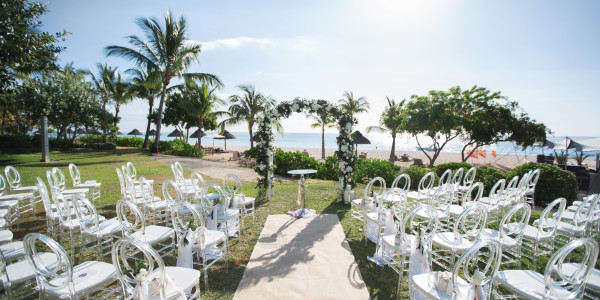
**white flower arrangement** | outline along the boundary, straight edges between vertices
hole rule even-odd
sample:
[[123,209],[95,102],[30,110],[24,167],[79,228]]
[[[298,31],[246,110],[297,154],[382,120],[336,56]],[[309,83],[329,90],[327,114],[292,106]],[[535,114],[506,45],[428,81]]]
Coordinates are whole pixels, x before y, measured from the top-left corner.
[[143,268],[139,270],[135,277],[134,281],[137,282],[142,282],[142,280],[146,277],[148,273],[146,269],[144,268]]

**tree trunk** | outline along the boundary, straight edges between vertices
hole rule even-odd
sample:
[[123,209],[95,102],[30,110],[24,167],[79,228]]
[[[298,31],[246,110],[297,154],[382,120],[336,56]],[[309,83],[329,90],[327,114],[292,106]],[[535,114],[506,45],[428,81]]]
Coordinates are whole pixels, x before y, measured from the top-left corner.
[[[199,122],[198,126],[200,132],[201,131],[203,120],[203,118],[199,118]],[[201,135],[199,132],[198,139],[198,149],[201,149]]]
[[325,157],[325,143],[324,134],[325,128],[325,124],[323,124],[322,129],[322,158],[324,161]]
[[390,162],[395,162],[396,158],[395,151],[395,149],[396,133],[392,133],[392,142],[391,151],[389,159]]
[[118,119],[118,115],[120,111],[120,104],[117,102],[115,109],[115,121],[114,126],[117,127],[119,121]]
[[163,84],[160,103],[159,104],[159,110],[157,116],[157,121],[156,136],[155,140],[154,145],[151,151],[153,153],[158,153],[159,151],[159,146],[161,129],[162,121],[162,117],[165,99],[166,97],[166,89],[168,82],[166,83],[163,82]]
[[151,117],[153,105],[153,99],[149,100],[149,107],[148,120],[145,137],[143,145],[143,147],[141,148],[145,149],[147,148],[149,139],[149,133],[151,129]]
[[250,121],[248,124],[248,129],[250,137],[250,140],[251,148],[253,148],[253,130],[252,132],[253,123],[252,125]]

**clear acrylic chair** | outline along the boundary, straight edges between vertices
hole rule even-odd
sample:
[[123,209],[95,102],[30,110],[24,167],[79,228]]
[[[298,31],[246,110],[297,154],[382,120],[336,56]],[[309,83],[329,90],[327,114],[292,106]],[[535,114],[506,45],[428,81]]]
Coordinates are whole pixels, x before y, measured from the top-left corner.
[[[168,201],[167,199],[161,199],[154,195],[153,185],[147,180],[143,177],[139,177],[140,186],[140,191],[142,203],[138,202],[136,203],[142,210],[145,219],[155,225],[163,225],[169,227],[170,225],[170,205],[172,201]],[[165,187],[163,182],[163,184],[163,190]]]
[[[238,208],[231,208],[232,201],[226,195],[220,186],[211,183],[206,185],[206,194],[215,194],[218,196],[212,200],[208,200],[213,203],[207,205],[213,209],[212,217],[216,218],[217,228],[225,232],[230,237],[235,237],[241,231],[240,222],[240,213]],[[215,229],[214,227],[209,229]]]
[[500,222],[500,218],[503,217],[505,211],[507,211],[511,204],[510,200],[505,194],[504,190],[506,186],[506,179],[499,179],[493,186],[490,192],[488,197],[483,197],[480,199],[480,203],[486,206],[488,213],[488,224],[497,224]]
[[[438,225],[438,230],[445,230],[443,231],[451,230],[450,218],[449,214],[450,208],[453,202],[454,194],[454,189],[452,184],[447,184],[437,188],[433,194],[430,200],[429,204],[436,208],[436,213],[435,217]],[[430,219],[434,217],[433,215],[428,215],[426,210],[422,210],[418,212],[420,218]]]
[[487,222],[487,213],[484,206],[478,204],[466,208],[463,212],[453,224],[453,231],[436,232],[432,239],[432,256],[433,262],[441,267],[445,270],[452,270],[455,264],[458,255],[468,250],[479,238],[484,227]]
[[364,197],[359,199],[353,199],[351,203],[351,217],[360,221],[365,222],[365,215],[367,211],[370,211],[375,202],[377,197],[381,195],[385,191],[386,187],[385,180],[381,177],[374,177],[366,186],[364,192]]
[[196,255],[197,259],[193,264],[201,266],[204,273],[205,289],[208,290],[208,269],[218,261],[223,259],[227,265],[228,241],[228,236],[222,231],[206,229],[206,220],[205,209],[196,210],[195,205],[183,201],[175,204],[172,209],[172,215],[174,228],[176,233],[179,247],[183,244],[182,239],[186,239],[192,246],[192,253]]
[[[73,266],[71,259],[67,254],[64,248],[52,239],[44,235],[37,233],[30,233],[24,236],[24,242],[26,257],[35,270],[40,299],[78,299],[87,297],[97,292],[103,292],[102,297],[108,297],[112,294],[116,294],[116,289],[111,289],[111,285],[116,279],[116,275],[114,267],[110,264],[98,261],[87,261],[77,266]],[[48,266],[45,252],[51,252],[54,256],[57,264],[53,266]]]
[[107,220],[98,214],[95,206],[85,197],[79,196],[78,201],[74,201],[74,208],[77,214],[77,217],[80,223],[81,233],[81,253],[87,250],[90,250],[97,253],[98,260],[110,254],[112,243],[117,239],[121,237],[122,230],[121,225],[117,219],[115,218]]
[[22,205],[25,212],[26,211],[35,211],[35,205],[41,201],[38,190],[36,186],[22,186],[20,174],[17,169],[12,166],[6,166],[4,170],[5,176],[12,194],[27,193],[34,194],[30,202],[26,204]]
[[526,226],[528,225],[531,214],[531,207],[525,203],[520,203],[515,206],[503,217],[498,230],[487,228],[483,229],[480,238],[494,240],[500,243],[502,248],[502,264],[508,264],[517,263],[520,268],[521,264],[521,253],[523,234]]
[[81,178],[81,174],[79,168],[74,164],[70,162],[69,166],[69,172],[72,179],[74,189],[75,188],[88,188],[91,194],[87,195],[92,197],[94,203],[97,205],[101,195],[101,183],[94,180],[91,180],[83,182]]
[[525,197],[525,201],[533,207],[535,206],[534,200],[535,190],[538,181],[541,173],[541,171],[539,168],[532,171],[529,176],[527,186],[524,193]]
[[583,205],[580,205],[575,212],[565,212],[561,215],[561,219],[557,224],[557,240],[565,243],[579,237],[589,236],[590,230],[594,225],[594,221],[597,221],[596,217],[599,198],[598,193],[594,197],[590,197],[585,200]]
[[150,244],[162,254],[164,255],[173,253],[175,244],[175,234],[173,229],[168,227],[155,225],[147,225],[143,213],[133,201],[122,199],[116,203],[116,209],[117,217],[123,230],[123,237],[126,237],[142,241]]
[[[455,171],[452,177],[452,184],[454,188],[455,191],[458,190],[459,186],[460,186],[463,179],[464,173],[464,168],[461,167]],[[456,201],[458,201],[458,197],[459,197],[458,193],[455,192],[455,197],[457,197]]]
[[255,198],[246,196],[245,196],[244,192],[244,188],[242,183],[239,177],[233,174],[228,174],[224,177],[222,186],[224,191],[229,198],[233,197],[235,200],[234,207],[236,204],[240,211],[241,215],[242,227],[244,226],[244,219],[251,215],[254,222]]
[[435,174],[432,172],[428,172],[421,178],[419,182],[417,191],[411,191],[407,193],[407,198],[409,202],[414,202],[415,204],[424,203],[428,202],[433,192],[432,188],[435,181]]
[[36,177],[37,182],[36,185],[38,188],[45,210],[47,230],[50,235],[54,238],[57,239],[56,227],[58,226],[59,216],[58,212],[55,205],[52,200],[49,192],[46,185],[40,177]]
[[[4,177],[0,174],[0,218],[6,220],[6,224],[4,225],[10,226],[16,223],[18,216],[24,213],[20,208],[21,206],[21,202],[28,201],[33,201],[33,193],[25,193],[6,195],[6,191],[7,185]],[[27,205],[25,202],[23,206]]]
[[446,169],[440,177],[438,183],[438,187],[448,184],[450,184],[452,179],[452,170],[450,169]]
[[[510,298],[518,297],[524,299],[582,299],[585,286],[591,275],[598,257],[598,244],[595,240],[588,238],[574,240],[568,243],[552,255],[546,266],[544,274],[540,274],[531,270],[507,270],[499,272],[494,280],[501,289],[501,291],[496,287],[494,295],[497,299]],[[578,267],[574,270],[567,270],[564,266],[565,262],[578,263]]]
[[452,288],[451,295],[447,294],[446,291],[441,291],[437,288],[436,279],[439,273],[435,272],[426,273],[413,276],[411,282],[410,298],[415,300],[415,295],[418,293],[429,299],[490,299],[492,291],[494,279],[499,269],[501,258],[501,247],[498,242],[489,240],[478,240],[470,247],[464,253],[458,260],[453,268],[448,280]]
[[398,188],[406,192],[404,193],[407,193],[410,189],[411,180],[409,175],[405,173],[403,173],[399,175],[394,179],[390,188],[392,189],[394,188]]
[[372,209],[366,212],[363,231],[364,233],[365,245],[367,244],[367,240],[369,240],[377,245],[380,245],[380,240],[384,233],[384,230],[393,217],[394,210],[391,207],[395,199],[394,198],[392,192],[394,190],[388,190],[378,197],[377,197]]
[[470,188],[474,181],[476,174],[476,168],[474,167],[470,167],[464,175],[462,183],[457,186],[455,186],[455,190],[459,199],[462,199],[464,195]]
[[80,194],[85,196],[86,198],[90,198],[90,188],[82,188],[66,189],[66,178],[63,172],[59,168],[55,167],[51,169],[54,175],[55,183],[58,189],[65,197],[70,198],[72,194],[74,198],[75,197]]
[[[401,289],[404,273],[408,272],[411,255],[416,251],[420,251],[427,271],[431,268],[430,254],[431,246],[431,238],[438,228],[437,213],[436,207],[426,204],[422,204],[417,206],[405,215],[403,219],[395,222],[396,230],[396,234],[392,234],[383,236],[381,242],[381,251],[383,264],[391,267],[399,276],[397,288],[397,296]],[[428,218],[421,218],[422,214],[428,216]]]
[[[188,268],[172,267],[166,267],[161,255],[149,244],[136,239],[127,238],[123,238],[116,241],[112,248],[112,267],[121,285],[123,296],[127,299],[132,299],[136,296],[141,297],[141,295],[135,295],[135,291],[138,284],[147,286],[149,299],[200,299],[200,271]],[[145,274],[139,272],[138,266],[144,266]]]
[[557,225],[565,209],[566,203],[566,198],[558,198],[548,205],[542,212],[538,220],[535,221],[533,225],[526,225],[523,234],[523,255],[532,261],[532,267],[535,268],[538,258],[545,255],[551,255],[554,251],[554,244],[556,233]]
[[[34,292],[31,286],[35,283],[36,273],[33,267],[26,258],[12,263],[8,264],[0,250],[0,280],[5,294],[9,299],[33,297]],[[52,268],[57,264],[56,256],[51,253],[40,253],[39,255],[41,264],[42,262],[46,268]]]
[[179,189],[184,200],[188,201],[192,201],[196,194],[196,191],[192,185],[191,179],[186,179],[184,176],[183,168],[179,162],[175,162],[174,164],[171,164],[171,168],[174,175],[175,182]]
[[474,205],[478,205],[480,200],[483,193],[484,187],[482,182],[478,182],[470,184],[468,189],[462,191],[460,199],[460,204],[451,204],[449,211],[449,215],[452,220],[454,220],[467,208]]

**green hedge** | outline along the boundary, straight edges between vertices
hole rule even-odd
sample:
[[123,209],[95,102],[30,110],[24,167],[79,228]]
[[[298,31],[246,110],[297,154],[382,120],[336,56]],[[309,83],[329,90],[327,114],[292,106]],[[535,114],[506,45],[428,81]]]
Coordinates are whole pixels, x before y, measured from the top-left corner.
[[[6,153],[28,153],[34,150],[34,145],[33,136],[23,135],[0,135],[0,151]],[[39,148],[36,149],[39,150]]]
[[[408,174],[411,180],[411,184],[410,188],[413,189],[418,189],[418,185],[421,178],[427,174],[427,173],[433,171],[431,170],[426,168],[422,168],[417,166],[412,166],[405,169],[404,169],[402,173],[404,173]],[[435,182],[439,181],[439,176],[435,175],[435,171],[434,173],[435,177]]]
[[372,179],[376,177],[382,177],[385,181],[387,186],[390,187],[393,181],[400,173],[400,167],[390,162],[389,161],[371,158],[358,158],[356,162],[355,182],[360,183],[368,183]]
[[290,176],[286,173],[291,170],[304,169],[318,169],[319,162],[315,159],[304,154],[298,151],[294,152],[285,152],[280,149],[276,149],[274,153],[273,161],[274,167],[274,173],[279,175],[286,176]]
[[567,199],[569,205],[575,200],[577,199],[577,191],[578,187],[575,176],[571,173],[553,165],[542,163],[532,163],[524,164],[513,169],[505,174],[507,181],[516,175],[521,176],[531,170],[540,169],[541,171],[540,176],[535,191],[534,199],[537,206],[545,206],[547,205],[556,199],[563,197]]
[[483,195],[485,197],[489,195],[489,193],[493,186],[499,180],[504,178],[504,174],[500,171],[496,169],[489,167],[484,166],[476,167],[476,173],[475,177],[474,182],[482,182],[484,186],[484,190]]
[[[114,142],[117,146],[124,147],[135,147],[140,148],[143,146],[144,138],[138,137],[116,137],[114,141]],[[152,138],[152,143],[148,143],[149,145],[153,145],[154,141]]]
[[326,180],[338,180],[338,171],[339,165],[338,160],[336,156],[330,156],[326,158],[324,163],[319,163],[317,166],[317,172],[315,175],[316,178]]
[[451,169],[453,174],[452,174],[453,176],[454,172],[460,168],[463,168],[465,172],[472,167],[472,165],[468,163],[464,162],[448,162],[450,163],[445,163],[437,165],[433,170],[435,174],[439,177],[448,169]]
[[164,154],[171,155],[183,156],[198,157],[204,157],[205,155],[204,151],[196,148],[189,144],[176,139],[177,140],[165,141],[159,141],[159,152]]

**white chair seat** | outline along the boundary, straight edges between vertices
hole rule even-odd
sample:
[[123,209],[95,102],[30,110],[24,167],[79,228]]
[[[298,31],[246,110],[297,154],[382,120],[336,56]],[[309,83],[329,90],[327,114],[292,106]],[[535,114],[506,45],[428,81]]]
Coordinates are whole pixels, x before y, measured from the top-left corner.
[[165,200],[160,200],[162,201],[156,201],[149,203],[145,202],[144,205],[146,207],[151,209],[164,210],[168,208],[169,208],[169,202]]
[[[427,296],[427,298],[432,299],[449,300],[454,299],[452,295],[438,290],[432,280],[434,278],[433,273],[426,273],[413,276],[412,277],[413,286],[417,289],[416,293],[421,293]],[[457,277],[458,283],[457,285],[459,290],[459,295],[467,295],[469,287],[470,287],[465,280],[460,277]]]
[[18,259],[24,256],[25,255],[23,242],[21,241],[16,241],[14,242],[9,243],[2,245],[0,245],[0,250],[4,256],[6,261],[10,261]]
[[[171,277],[176,286],[177,287],[166,291],[166,299],[181,299],[181,295],[179,291],[187,291],[191,289],[198,284],[200,277],[200,271],[188,268],[176,267],[165,267],[165,274],[170,277]],[[149,300],[161,300],[160,295],[149,294]],[[150,280],[158,276],[158,269],[154,273],[147,277]]]
[[[36,274],[34,269],[28,260],[22,260],[17,262],[10,264],[6,266],[6,271],[12,285],[17,285],[35,278]],[[55,266],[57,261],[56,256],[52,253],[39,253],[40,263],[49,268]]]
[[524,239],[531,241],[537,241],[537,242],[549,240],[553,238],[553,234],[549,233],[541,232],[539,238],[538,235],[538,228],[530,225],[526,225],[524,229],[523,236]]
[[363,199],[361,198],[359,199],[354,199],[352,200],[352,204],[356,206],[363,207],[364,209],[365,205],[364,207]]
[[440,232],[433,235],[432,241],[433,245],[434,245],[448,249],[452,249],[454,248],[456,252],[462,252],[467,250],[475,244],[469,240],[465,238],[462,239],[461,243],[455,245],[455,237],[453,232]]
[[[594,269],[587,283],[586,288],[586,289],[589,288],[596,291],[600,291],[600,270],[596,269]],[[565,274],[573,274],[577,269],[580,265],[581,264],[575,263],[565,263],[562,265],[562,269]],[[554,268],[555,273],[556,272],[556,268]]]
[[514,239],[508,236],[505,236],[501,238],[500,239],[500,235],[499,231],[492,229],[484,228],[486,229],[483,229],[480,237],[481,239],[494,240],[500,242],[501,245],[503,249],[508,248],[514,248],[520,245],[519,244],[515,239]]
[[425,201],[430,198],[429,197],[429,196],[425,194],[419,194],[419,193],[415,191],[411,191],[406,194],[408,199],[413,200],[418,202]]
[[[513,293],[517,294],[522,299],[541,299],[544,297],[545,289],[545,285],[544,276],[536,272],[529,270],[507,270],[498,272],[495,278],[495,281],[501,284],[505,288]],[[552,297],[549,299],[567,299],[569,294],[567,290],[563,289],[559,286],[556,287],[560,297]]]
[[388,247],[392,248],[396,251],[400,251],[402,255],[406,256],[412,253],[416,248],[416,239],[414,235],[408,235],[407,238],[407,244],[404,244],[400,245],[395,243],[395,235],[387,235],[382,237],[382,242]]
[[174,230],[171,228],[161,226],[151,225],[145,227],[145,232],[143,235],[141,231],[136,232],[131,235],[132,238],[140,240],[147,243],[152,244],[165,240],[174,236]]
[[564,222],[563,223],[562,221],[557,223],[557,231],[568,234],[573,235],[577,235],[581,234],[585,231],[585,227],[579,228],[572,224]]
[[7,209],[0,209],[0,218],[3,218],[7,216],[9,212],[9,210]]
[[[431,216],[427,210],[420,210],[417,212],[417,216],[418,216],[421,218],[430,219],[431,217]],[[447,214],[439,210],[437,210],[437,219],[441,221],[443,220],[447,220],[449,217]]]
[[82,183],[75,186],[73,187],[77,188],[81,188],[90,189],[99,188],[101,187],[101,183],[93,182],[85,182],[87,183]]
[[222,231],[210,230],[206,230],[206,237],[204,241],[201,245],[198,241],[194,242],[193,247],[194,248],[204,248],[211,247],[217,245],[222,241],[226,240],[226,234]]
[[19,202],[17,201],[19,200],[0,200],[0,207],[3,208],[13,208],[17,206]]
[[238,206],[241,205],[249,205],[255,202],[255,198],[253,197],[244,197],[243,201],[240,200],[242,200],[240,196],[238,199]]
[[465,208],[459,205],[451,205],[449,210],[449,214],[452,216],[458,216],[463,212]]
[[84,232],[84,234],[91,236],[99,237],[109,235],[115,235],[123,230],[122,229],[122,228],[119,221],[115,218],[114,218],[100,223],[98,226],[98,230],[96,230],[92,232]]
[[11,188],[11,192],[18,193],[32,193],[38,191],[37,187],[35,186],[23,186],[18,188],[12,189]]
[[226,209],[224,214],[217,214],[217,219],[219,222],[223,220],[228,220],[234,218],[239,217],[239,210],[237,209]]
[[[85,293],[87,291],[92,290],[100,286],[108,284],[116,280],[116,274],[114,266],[105,262],[91,261],[87,261],[73,268],[73,280],[75,293],[80,295]],[[68,290],[66,286],[65,288],[57,290],[46,290],[46,296],[53,299],[62,298],[61,296],[68,295]],[[64,281],[64,277],[50,281],[51,284],[55,285],[59,285]]]
[[9,230],[0,230],[0,243],[5,243],[11,241],[13,238],[13,233]]
[[6,228],[8,224],[6,220],[4,218],[0,218],[0,228]]
[[17,194],[12,194],[4,195],[0,196],[0,201],[17,200],[22,200],[29,199],[33,197],[33,194],[31,193],[19,193]]

